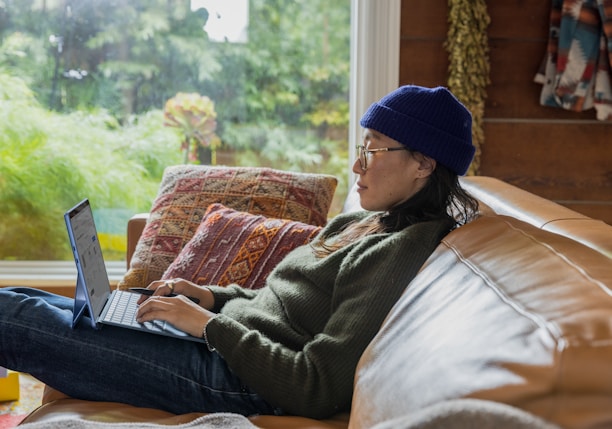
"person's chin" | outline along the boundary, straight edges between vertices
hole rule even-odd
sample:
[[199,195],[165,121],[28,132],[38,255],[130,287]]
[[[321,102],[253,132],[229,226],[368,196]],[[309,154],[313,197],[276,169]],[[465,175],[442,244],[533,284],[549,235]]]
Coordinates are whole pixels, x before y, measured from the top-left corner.
[[376,204],[371,198],[368,198],[368,188],[362,187],[358,187],[356,191],[359,195],[360,205],[364,210],[371,211],[377,211]]
[[373,204],[366,199],[362,198],[360,198],[360,205],[363,210],[372,211],[376,211]]

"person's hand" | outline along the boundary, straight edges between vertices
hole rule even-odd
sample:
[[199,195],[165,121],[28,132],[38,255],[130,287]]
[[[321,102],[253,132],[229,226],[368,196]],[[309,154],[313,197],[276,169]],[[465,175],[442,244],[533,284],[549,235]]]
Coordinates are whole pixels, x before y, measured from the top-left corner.
[[140,324],[148,321],[159,320],[168,322],[177,328],[191,335],[198,337],[202,335],[203,328],[210,318],[214,317],[215,314],[188,299],[186,296],[180,295],[171,297],[157,294],[145,300],[139,307],[136,317],[136,319]]
[[[173,294],[186,296],[196,298],[199,300],[199,305],[204,308],[209,310],[213,308],[214,304],[214,297],[211,291],[207,288],[183,279],[174,279],[170,280],[165,280],[153,281],[147,288],[155,291],[153,296],[167,296]],[[139,305],[145,302],[149,297],[144,295],[139,298],[138,303]]]

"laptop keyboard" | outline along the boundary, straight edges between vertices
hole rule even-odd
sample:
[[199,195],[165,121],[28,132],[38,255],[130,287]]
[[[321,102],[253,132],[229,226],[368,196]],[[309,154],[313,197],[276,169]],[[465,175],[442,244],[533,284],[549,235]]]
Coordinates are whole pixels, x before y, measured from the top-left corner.
[[165,322],[161,321],[155,321],[140,323],[136,321],[136,315],[138,307],[137,302],[141,295],[124,291],[116,291],[113,295],[107,312],[103,319],[104,322],[134,327],[144,327],[152,331],[165,331]]
[[99,321],[107,324],[129,328],[147,332],[159,334],[199,342],[205,342],[205,340],[199,337],[192,336],[178,329],[168,322],[157,320],[142,323],[136,322],[136,315],[138,308],[137,302],[141,295],[126,291],[120,291],[118,290],[111,294],[109,303],[105,314],[103,314]]

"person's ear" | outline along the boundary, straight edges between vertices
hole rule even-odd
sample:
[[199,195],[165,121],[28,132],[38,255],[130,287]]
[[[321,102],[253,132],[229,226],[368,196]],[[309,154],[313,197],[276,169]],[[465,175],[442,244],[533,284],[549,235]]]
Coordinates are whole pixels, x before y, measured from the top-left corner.
[[421,159],[419,162],[418,173],[419,171],[419,177],[424,178],[428,177],[432,174],[435,169],[437,165],[437,161],[429,156],[422,155]]

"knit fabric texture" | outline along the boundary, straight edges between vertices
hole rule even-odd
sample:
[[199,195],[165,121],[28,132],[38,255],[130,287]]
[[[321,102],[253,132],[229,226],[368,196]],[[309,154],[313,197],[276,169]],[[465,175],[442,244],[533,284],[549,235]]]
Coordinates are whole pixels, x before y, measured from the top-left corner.
[[361,119],[360,123],[362,127],[377,131],[399,142],[412,150],[425,154],[460,175],[465,175],[475,154],[475,148],[472,143],[472,115],[447,88],[441,87],[431,88],[409,85],[398,88],[371,105]]
[[[451,226],[450,222],[443,220],[418,223],[394,233],[370,234],[323,258],[317,257],[308,245],[298,247],[286,256],[268,276],[265,288],[247,289],[234,285],[210,287],[214,295],[215,311],[220,313],[207,324],[207,338],[241,380],[270,403],[287,413],[320,419],[350,409],[356,366],[364,350],[378,331],[385,317]],[[337,216],[320,232],[327,237],[332,236],[354,221],[361,220],[372,213],[362,211]]]

